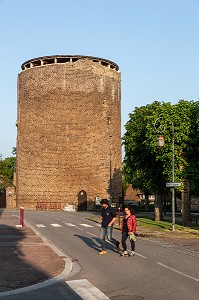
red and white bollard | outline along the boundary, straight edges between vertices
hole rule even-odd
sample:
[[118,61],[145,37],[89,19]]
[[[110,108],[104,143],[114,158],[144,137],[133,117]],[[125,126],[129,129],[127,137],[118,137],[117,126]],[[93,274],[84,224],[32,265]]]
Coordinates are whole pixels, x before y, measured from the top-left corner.
[[22,207],[20,207],[20,224],[23,228],[24,226],[24,208]]

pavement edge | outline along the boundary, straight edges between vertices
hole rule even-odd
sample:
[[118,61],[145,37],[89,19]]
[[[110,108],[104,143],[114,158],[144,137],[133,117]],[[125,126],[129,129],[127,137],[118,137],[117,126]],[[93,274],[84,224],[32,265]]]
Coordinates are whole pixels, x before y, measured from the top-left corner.
[[61,281],[65,281],[79,272],[81,269],[80,265],[64,252],[56,247],[53,243],[42,234],[33,226],[29,222],[25,220],[25,225],[32,230],[35,234],[41,238],[45,245],[47,245],[59,256],[63,259],[65,264],[64,269],[61,274],[58,275],[50,279],[43,281],[39,283],[24,287],[0,293],[0,297],[14,295],[31,291],[46,287],[50,285],[56,284],[56,283]]

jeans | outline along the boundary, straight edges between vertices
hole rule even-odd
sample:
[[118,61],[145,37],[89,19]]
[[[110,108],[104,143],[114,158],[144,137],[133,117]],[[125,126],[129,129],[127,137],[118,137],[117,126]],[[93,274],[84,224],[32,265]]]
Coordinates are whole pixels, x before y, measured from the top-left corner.
[[[123,232],[122,235],[122,242],[123,250],[126,251],[127,249],[126,241],[129,236],[127,232]],[[131,246],[131,250],[134,251],[135,249],[135,241],[131,240],[130,239]]]
[[108,226],[106,227],[101,227],[100,232],[100,236],[102,248],[102,250],[106,250],[106,245],[105,238],[107,237],[108,240],[115,245],[119,244],[119,242],[112,237],[112,234],[113,226]]

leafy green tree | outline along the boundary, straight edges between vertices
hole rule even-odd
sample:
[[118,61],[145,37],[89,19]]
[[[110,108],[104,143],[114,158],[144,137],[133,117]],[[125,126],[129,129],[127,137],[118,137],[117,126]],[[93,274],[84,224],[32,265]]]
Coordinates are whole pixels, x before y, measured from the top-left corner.
[[10,158],[1,159],[0,162],[0,188],[3,189],[4,189],[9,186],[12,185],[13,179],[14,170],[16,158],[14,157],[8,157]]
[[192,103],[192,106],[190,110],[190,116],[189,114],[190,122],[190,123],[189,143],[187,143],[185,150],[184,148],[184,153],[182,153],[186,162],[186,166],[183,170],[183,176],[184,178],[188,178],[190,182],[190,191],[192,196],[198,197],[199,195],[199,158],[198,160],[199,154],[199,102],[194,102],[196,103]]
[[[125,147],[124,170],[125,175],[127,182],[132,183],[134,187],[139,189],[148,193],[152,193],[160,187],[157,184],[157,178],[162,181],[162,177],[163,167],[160,161],[158,164],[156,158],[154,151],[152,151],[151,146],[153,147],[156,143],[152,144],[154,140],[154,128],[153,131],[153,136],[149,138],[147,137],[151,135],[147,131],[147,126],[151,123],[152,125],[151,118],[154,123],[156,116],[153,117],[154,111],[160,105],[159,102],[155,102],[145,107],[135,108],[134,113],[130,114],[130,119],[125,126],[126,132],[123,138],[123,143]],[[161,148],[156,150],[161,151]]]
[[[123,139],[123,143],[125,148],[124,169],[125,176],[127,181],[147,194],[155,193],[157,195],[162,195],[168,192],[168,188],[166,188],[166,182],[172,182],[172,132],[174,132],[175,146],[174,150],[175,162],[175,181],[179,182],[188,177],[191,181],[191,193],[194,195],[199,195],[198,164],[197,158],[192,157],[194,156],[198,157],[199,151],[199,102],[180,100],[178,104],[172,105],[168,103],[156,101],[148,105],[137,108],[130,114],[130,118],[125,126],[126,130]],[[160,133],[164,136],[165,143],[164,147],[157,147],[157,138]]]
[[125,177],[126,176],[122,175],[122,188],[123,198],[125,196],[126,192],[127,189],[129,184],[126,182]]

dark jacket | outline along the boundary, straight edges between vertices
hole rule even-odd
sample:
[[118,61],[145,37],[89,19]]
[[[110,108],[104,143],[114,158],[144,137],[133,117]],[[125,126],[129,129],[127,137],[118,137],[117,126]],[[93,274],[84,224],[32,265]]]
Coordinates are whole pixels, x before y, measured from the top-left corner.
[[[127,222],[128,232],[132,232],[135,233],[136,231],[136,216],[131,214],[127,220]],[[121,232],[123,232],[124,224],[124,217],[122,221]]]
[[102,221],[101,226],[103,227],[107,227],[109,223],[110,223],[112,219],[116,217],[116,213],[114,209],[113,209],[109,204],[107,208],[102,208],[101,215],[102,217]]

